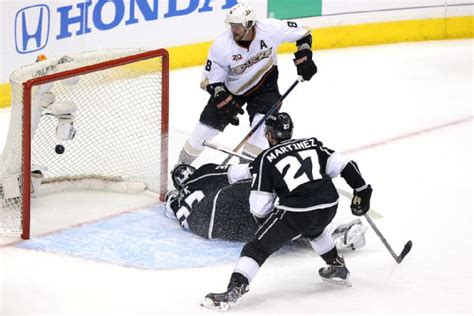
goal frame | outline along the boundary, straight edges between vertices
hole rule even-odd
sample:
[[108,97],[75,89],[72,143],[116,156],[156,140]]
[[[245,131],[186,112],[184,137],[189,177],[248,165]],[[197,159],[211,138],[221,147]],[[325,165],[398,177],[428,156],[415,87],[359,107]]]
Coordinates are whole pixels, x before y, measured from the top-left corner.
[[31,212],[31,125],[32,91],[33,87],[58,80],[62,80],[76,76],[125,65],[153,58],[161,57],[162,69],[161,92],[161,155],[160,160],[161,164],[160,179],[160,200],[164,201],[167,189],[168,173],[168,140],[169,118],[169,55],[167,49],[157,49],[129,56],[119,58],[111,60],[43,76],[31,79],[23,83],[23,113],[22,117],[23,131],[22,143],[23,159],[22,165],[23,169],[22,176],[22,230],[21,239],[30,239]]

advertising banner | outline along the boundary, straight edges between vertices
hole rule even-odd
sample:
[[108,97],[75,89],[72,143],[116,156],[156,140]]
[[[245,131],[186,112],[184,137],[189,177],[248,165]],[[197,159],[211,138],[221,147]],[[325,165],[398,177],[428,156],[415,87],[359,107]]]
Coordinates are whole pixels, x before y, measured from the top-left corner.
[[2,36],[1,55],[0,59],[1,69],[0,82],[5,82],[10,72],[22,65],[34,62],[38,54],[54,56],[76,52],[100,49],[137,47],[153,49],[209,41],[225,29],[225,17],[227,10],[236,4],[238,0],[67,0],[9,0],[0,2],[0,32]]
[[[272,18],[296,20],[313,31],[313,49],[320,49],[416,40],[472,37],[472,20],[474,0],[263,0],[47,0],[0,0],[0,107],[10,105],[10,88],[8,81],[10,73],[22,66],[33,63],[40,54],[52,57],[93,50],[117,48],[169,49],[171,69],[202,64],[206,58],[208,49],[216,36],[227,29],[224,20],[228,10],[240,2],[248,2],[255,10],[257,19]],[[278,52],[289,52],[295,45],[283,45]]]

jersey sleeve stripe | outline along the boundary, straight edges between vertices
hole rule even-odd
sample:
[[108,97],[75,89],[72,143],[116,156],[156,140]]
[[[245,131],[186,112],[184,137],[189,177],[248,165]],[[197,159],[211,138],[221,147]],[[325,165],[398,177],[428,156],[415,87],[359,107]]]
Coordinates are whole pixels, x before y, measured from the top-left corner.
[[211,240],[213,239],[212,236],[213,229],[214,225],[216,208],[217,200],[219,196],[219,194],[226,188],[223,188],[217,192],[214,198],[213,203],[210,220],[208,234],[208,239]]

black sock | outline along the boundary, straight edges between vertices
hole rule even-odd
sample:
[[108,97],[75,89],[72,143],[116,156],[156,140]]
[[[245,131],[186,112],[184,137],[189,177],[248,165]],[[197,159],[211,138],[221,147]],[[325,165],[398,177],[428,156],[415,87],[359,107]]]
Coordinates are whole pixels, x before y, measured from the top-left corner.
[[228,285],[228,289],[235,286],[239,288],[244,284],[248,286],[249,282],[247,278],[243,275],[241,273],[235,272],[233,273],[232,274]]
[[331,250],[322,255],[321,256],[325,262],[329,265],[341,264],[341,259],[338,255],[338,253],[336,247],[333,247]]

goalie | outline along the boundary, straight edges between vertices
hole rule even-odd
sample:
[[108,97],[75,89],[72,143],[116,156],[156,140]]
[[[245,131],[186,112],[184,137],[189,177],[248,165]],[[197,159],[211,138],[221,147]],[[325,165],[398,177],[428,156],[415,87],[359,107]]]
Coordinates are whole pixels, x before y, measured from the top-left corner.
[[[253,237],[258,228],[261,221],[254,217],[250,212],[249,199],[252,180],[234,182],[233,174],[241,174],[242,165],[233,165],[221,166],[214,164],[205,164],[198,169],[186,164],[180,164],[172,172],[172,179],[176,190],[169,191],[166,200],[166,213],[167,217],[178,220],[180,225],[184,228],[204,238],[211,239],[219,239],[235,241],[248,241]],[[338,249],[343,250],[354,250],[365,245],[365,232],[368,228],[363,225],[359,218],[347,218],[331,224],[328,228]]]
[[[31,111],[31,139],[33,140],[40,124],[42,116],[49,115],[57,119],[57,124],[55,130],[56,139],[58,143],[71,140],[75,137],[76,130],[74,126],[75,114],[77,111],[77,105],[72,100],[57,100],[54,91],[55,83],[46,83],[32,88]],[[22,159],[18,159],[18,139],[22,138],[21,129],[17,129],[15,124],[10,124],[7,138],[4,149],[0,158],[0,178],[2,181],[0,185],[4,191],[4,197],[8,196],[12,198],[16,198],[20,196],[20,175],[22,167]],[[39,55],[36,61],[34,74],[25,77],[23,70],[19,68],[18,72],[13,73],[11,81],[14,89],[21,89],[20,83],[28,79],[44,76],[77,67],[77,63],[69,56],[65,56],[48,61],[44,55]],[[32,190],[34,196],[39,188],[43,178],[43,172],[47,171],[47,166],[42,166],[33,164],[31,172]],[[11,122],[16,122],[22,119],[21,104],[12,105]],[[80,75],[59,81],[61,85],[70,86],[77,84],[80,79]],[[58,144],[54,149],[58,155],[64,153],[64,145]]]

